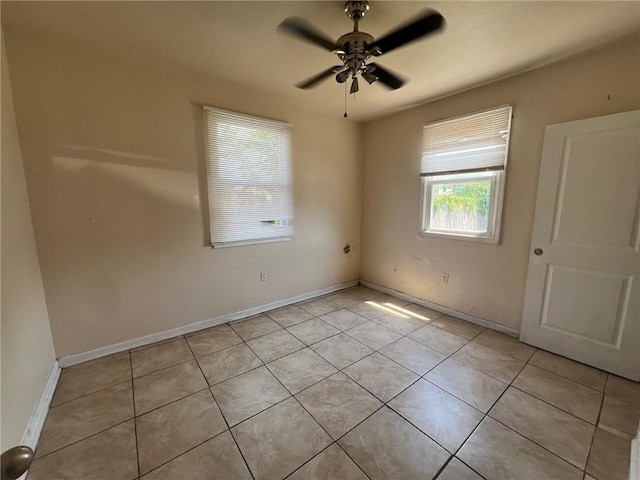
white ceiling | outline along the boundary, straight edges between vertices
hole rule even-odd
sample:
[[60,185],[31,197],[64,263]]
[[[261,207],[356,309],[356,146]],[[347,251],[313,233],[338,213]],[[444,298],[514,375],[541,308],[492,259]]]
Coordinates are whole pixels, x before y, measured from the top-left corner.
[[[45,36],[52,35],[139,62],[152,63],[235,82],[253,89],[293,100],[305,108],[338,116],[343,113],[344,87],[331,79],[312,90],[300,91],[293,84],[337,63],[337,58],[330,53],[277,32],[276,27],[287,16],[303,16],[334,39],[352,29],[352,23],[343,13],[344,1],[241,2],[185,2],[2,2],[2,23],[9,32],[17,30]],[[443,31],[381,57],[375,61],[409,80],[403,88],[392,92],[376,84],[369,86],[363,82],[355,100],[349,100],[350,119],[366,120],[545,64],[640,30],[640,2],[558,2],[470,2],[444,1],[428,2],[372,1],[370,13],[361,21],[360,28],[377,38],[426,8],[438,9],[448,23]]]

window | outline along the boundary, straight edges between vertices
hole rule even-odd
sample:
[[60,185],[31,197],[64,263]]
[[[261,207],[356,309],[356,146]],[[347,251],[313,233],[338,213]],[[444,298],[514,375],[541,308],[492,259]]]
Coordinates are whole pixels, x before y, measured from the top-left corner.
[[208,174],[209,204],[211,243],[215,247],[267,242],[290,239],[294,235],[293,216],[291,143],[291,126],[284,123],[235,113],[205,106],[204,111],[205,134]]
[[501,210],[510,131],[511,105],[425,125],[423,131],[423,150],[421,164],[422,190],[422,207],[421,234],[443,237],[478,240],[497,244],[499,238]]

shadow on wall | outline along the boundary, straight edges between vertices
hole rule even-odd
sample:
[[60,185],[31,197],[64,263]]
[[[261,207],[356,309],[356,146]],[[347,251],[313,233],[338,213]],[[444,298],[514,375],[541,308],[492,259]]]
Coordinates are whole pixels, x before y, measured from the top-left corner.
[[[144,244],[151,242],[158,243],[164,238],[173,239],[178,231],[183,239],[184,229],[177,226],[188,221],[189,230],[193,230],[193,215],[200,207],[196,176],[193,171],[178,170],[168,167],[169,163],[160,158],[145,156],[89,147],[64,145],[60,147],[52,158],[52,171],[48,184],[57,190],[51,194],[52,207],[59,211],[54,217],[56,222],[67,222],[72,231],[62,230],[66,239],[69,233],[82,234],[84,229],[80,228],[83,222],[89,222],[85,234],[90,235],[94,232],[100,234],[99,241],[104,242],[112,238],[120,238],[124,235],[128,243],[137,240]],[[179,207],[183,211],[179,214],[168,207]],[[77,155],[64,155],[63,151]],[[64,212],[74,212],[70,216]]]
[[[186,297],[210,298],[206,284],[192,275],[178,272],[194,270],[198,255],[194,255],[194,248],[200,248],[200,238],[193,238],[201,224],[199,217],[198,181],[195,172],[172,169],[167,159],[76,145],[59,145],[53,150],[57,153],[51,160],[51,177],[46,181],[49,187],[47,223],[44,248],[56,253],[48,257],[55,263],[47,268],[53,311],[63,315],[71,311],[96,333],[109,332],[112,324],[126,311],[128,316],[139,315],[143,324],[162,314],[161,305],[148,304],[144,309],[137,308],[139,297],[156,298],[161,295],[191,291]],[[188,301],[184,295],[176,295],[175,303]],[[201,311],[211,310],[211,305],[201,305]],[[191,285],[185,285],[184,278],[192,278]],[[204,313],[193,312],[198,318],[205,317]]]
[[[202,112],[202,103],[192,102],[190,106],[193,125],[187,127],[183,121],[166,127],[160,123],[153,129],[156,133],[147,134],[141,130],[141,138],[115,119],[109,113],[114,104],[120,104],[120,96],[109,103],[102,96],[100,100],[108,104],[104,108],[106,118],[116,123],[98,122],[94,118],[86,119],[88,126],[81,122],[77,127],[87,129],[95,123],[96,132],[105,131],[108,127],[108,134],[99,145],[92,145],[93,142],[64,143],[56,142],[47,154],[52,156],[53,169],[81,169],[81,160],[111,167],[104,169],[144,189],[154,191],[156,196],[179,202],[191,208],[196,207],[200,208],[201,224],[201,246],[210,247],[207,171]],[[154,155],[153,153],[167,151],[183,152],[187,146],[188,157]],[[128,144],[139,144],[144,138],[151,143],[140,149],[117,148]],[[161,175],[158,171],[168,171],[179,172],[184,175]],[[48,188],[56,188],[56,184],[46,181]],[[140,168],[118,169],[116,165]],[[190,184],[187,178],[196,175],[195,181]],[[102,184],[99,178],[94,178],[99,182],[96,186],[101,190]],[[129,122],[143,121],[134,117]],[[180,134],[189,135],[181,139]],[[154,139],[155,134],[163,137]],[[74,164],[71,159],[79,160]],[[184,140],[188,145],[180,144]],[[141,96],[141,103],[146,98]],[[146,182],[143,177],[150,177]],[[138,152],[153,152],[151,154]],[[60,139],[65,137],[57,135]]]
[[[142,190],[157,197],[168,199],[172,202],[184,205],[189,208],[199,208],[202,215],[202,228],[203,246],[210,246],[210,235],[208,209],[208,190],[204,143],[204,136],[200,129],[196,128],[196,137],[198,157],[197,167],[197,190],[192,179],[194,173],[192,169],[184,168],[175,168],[184,165],[166,158],[150,155],[127,152],[104,148],[70,144],[58,144],[54,146],[54,154],[52,158],[52,168],[61,171],[87,172],[86,168],[91,164],[103,166],[95,172],[109,172],[118,177],[125,179]],[[97,174],[90,177],[97,180],[96,187],[101,181]],[[201,128],[202,122],[200,118],[199,124]]]
[[206,158],[204,128],[203,109],[202,104],[192,103],[192,110],[196,150],[198,183],[201,215],[203,228],[203,238],[204,246],[211,246],[210,220],[209,213],[208,176]]

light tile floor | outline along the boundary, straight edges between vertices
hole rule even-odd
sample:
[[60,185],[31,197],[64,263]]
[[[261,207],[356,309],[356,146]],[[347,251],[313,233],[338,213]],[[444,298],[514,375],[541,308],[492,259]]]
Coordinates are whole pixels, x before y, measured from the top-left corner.
[[28,479],[168,480],[173,479],[430,479],[571,479],[626,480],[630,444],[640,417],[640,385],[521,343],[515,339],[363,287],[356,287],[325,297],[63,369]]

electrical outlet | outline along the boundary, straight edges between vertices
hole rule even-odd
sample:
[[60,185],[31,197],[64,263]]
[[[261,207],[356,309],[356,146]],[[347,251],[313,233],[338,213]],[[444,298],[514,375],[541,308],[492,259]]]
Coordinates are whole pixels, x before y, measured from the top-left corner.
[[263,281],[267,281],[267,272],[260,272],[260,281],[265,282]]
[[442,275],[442,280],[444,283],[448,283],[449,281],[449,273],[443,272]]

